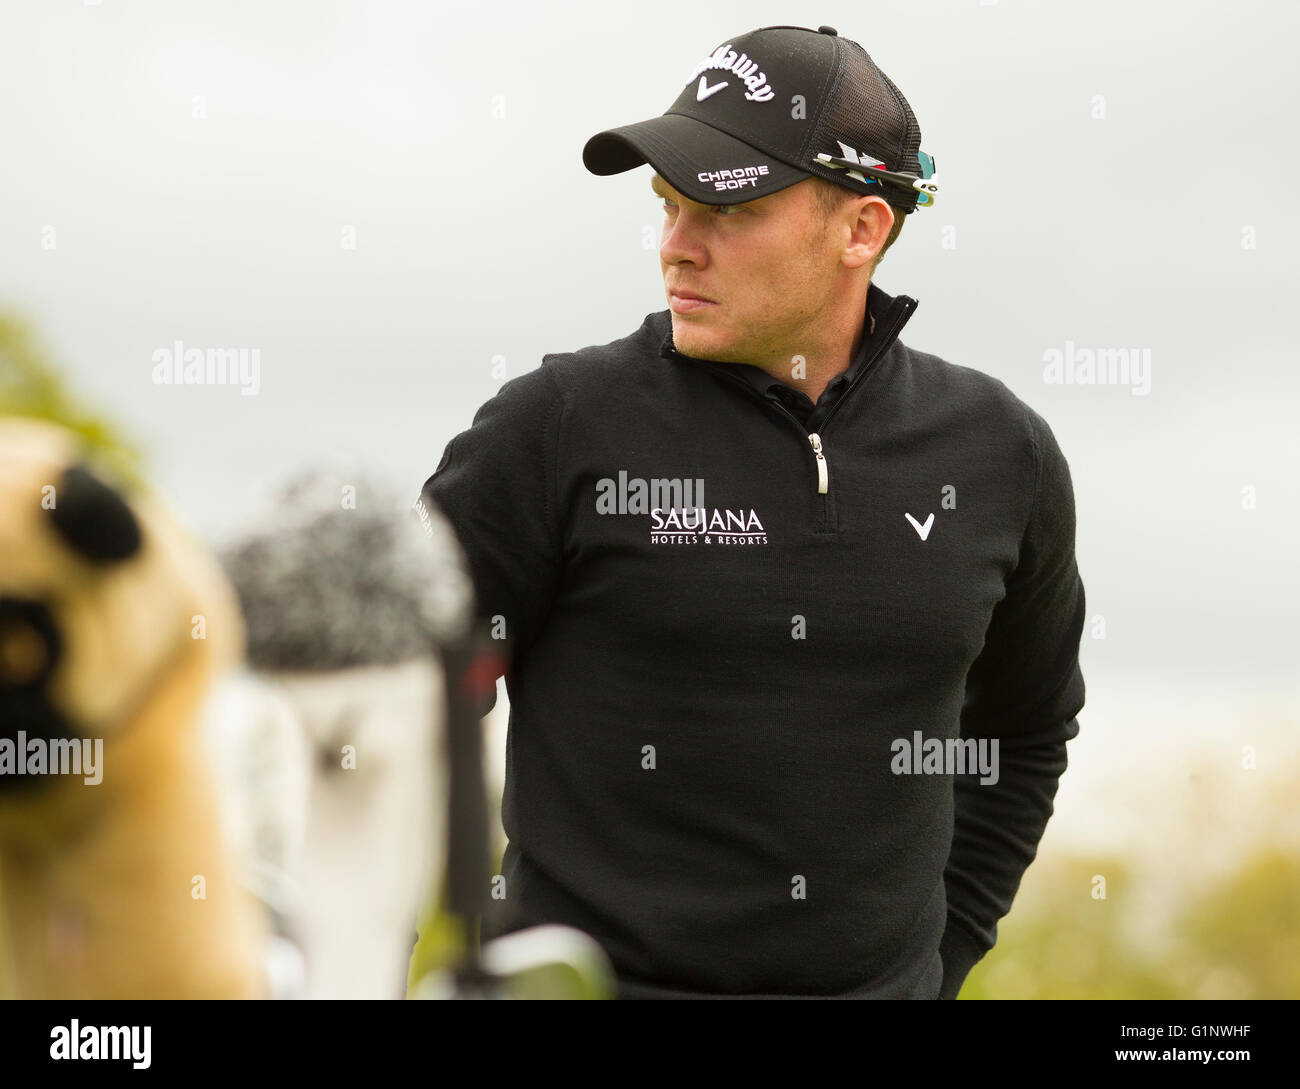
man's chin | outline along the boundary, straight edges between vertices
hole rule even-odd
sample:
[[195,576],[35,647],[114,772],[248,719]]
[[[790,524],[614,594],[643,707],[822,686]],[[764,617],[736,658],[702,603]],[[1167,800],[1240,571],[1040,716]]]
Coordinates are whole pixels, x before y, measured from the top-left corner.
[[730,350],[734,348],[734,337],[722,329],[708,327],[692,316],[681,316],[673,314],[672,319],[673,344],[678,351],[686,355],[703,359],[725,360]]

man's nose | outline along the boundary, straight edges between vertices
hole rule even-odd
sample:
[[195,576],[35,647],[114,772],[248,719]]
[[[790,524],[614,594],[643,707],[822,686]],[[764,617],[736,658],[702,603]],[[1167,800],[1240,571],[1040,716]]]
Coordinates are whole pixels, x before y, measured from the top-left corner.
[[705,213],[697,213],[689,209],[679,208],[675,217],[665,221],[660,248],[661,261],[667,265],[689,262],[701,267],[707,263],[707,250],[703,243],[703,232],[705,228]]

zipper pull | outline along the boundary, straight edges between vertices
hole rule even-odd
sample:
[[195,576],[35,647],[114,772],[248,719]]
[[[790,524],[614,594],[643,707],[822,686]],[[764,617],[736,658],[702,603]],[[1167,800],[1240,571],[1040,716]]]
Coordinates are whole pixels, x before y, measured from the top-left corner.
[[818,474],[818,494],[826,494],[828,490],[828,471],[827,462],[822,450],[820,436],[814,432],[808,436],[817,460]]

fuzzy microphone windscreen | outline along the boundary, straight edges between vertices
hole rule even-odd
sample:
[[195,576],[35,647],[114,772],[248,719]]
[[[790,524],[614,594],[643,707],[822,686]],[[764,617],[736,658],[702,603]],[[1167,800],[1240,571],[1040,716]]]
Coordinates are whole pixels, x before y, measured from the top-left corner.
[[395,491],[365,476],[316,471],[293,481],[274,499],[254,530],[223,550],[220,557],[237,591],[247,627],[247,660],[254,669],[324,671],[356,666],[397,664],[464,637],[473,619],[473,589],[465,558],[448,520],[426,497],[413,506]]

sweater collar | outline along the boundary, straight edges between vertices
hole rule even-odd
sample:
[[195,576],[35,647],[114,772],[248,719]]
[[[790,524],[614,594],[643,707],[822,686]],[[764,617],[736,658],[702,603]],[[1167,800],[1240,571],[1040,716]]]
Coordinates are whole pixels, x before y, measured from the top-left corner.
[[[870,332],[864,337],[848,368],[832,378],[831,383],[843,379],[843,384],[850,383],[865,363],[875,355],[881,340],[893,332],[889,339],[894,340],[916,309],[917,301],[907,295],[891,296],[873,281],[869,285],[863,321]],[[771,385],[785,385],[754,364],[701,360],[710,366],[724,372],[736,374],[752,384],[761,393],[766,393]],[[665,309],[657,315],[666,326],[666,331],[660,341],[658,355],[664,358],[693,358],[677,351],[673,342],[671,314]]]

